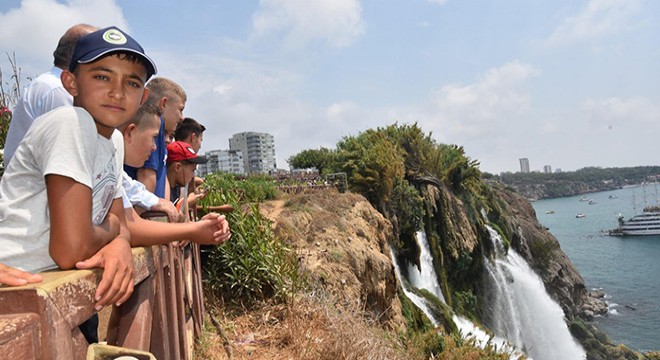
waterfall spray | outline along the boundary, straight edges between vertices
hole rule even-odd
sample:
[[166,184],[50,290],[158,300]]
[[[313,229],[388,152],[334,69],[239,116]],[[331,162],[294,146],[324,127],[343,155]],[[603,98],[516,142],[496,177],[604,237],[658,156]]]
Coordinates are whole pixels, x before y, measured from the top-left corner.
[[[446,304],[445,299],[440,289],[432,262],[433,258],[424,232],[421,231],[416,234],[416,238],[420,251],[420,264],[419,268],[413,264],[408,264],[409,283],[413,286],[420,289],[425,289],[436,296],[442,303]],[[452,319],[460,331],[463,337],[473,338],[476,345],[485,348],[488,344],[493,345],[501,352],[510,354],[510,359],[516,359],[521,355],[506,339],[496,336],[490,335],[466,318],[453,314]],[[421,309],[434,325],[437,326],[439,322],[433,316],[425,299],[415,294],[406,288],[402,280],[402,273],[392,250],[391,255],[392,261],[395,267],[396,275],[402,285],[404,293],[417,307]]]
[[586,358],[585,352],[572,337],[564,320],[564,314],[560,307],[547,293],[541,280],[521,256],[511,249],[506,252],[500,235],[493,229],[487,226],[491,240],[496,251],[496,257],[494,262],[484,258],[484,262],[490,281],[490,326],[496,334],[506,338],[536,360],[551,360],[558,359],[577,360]]

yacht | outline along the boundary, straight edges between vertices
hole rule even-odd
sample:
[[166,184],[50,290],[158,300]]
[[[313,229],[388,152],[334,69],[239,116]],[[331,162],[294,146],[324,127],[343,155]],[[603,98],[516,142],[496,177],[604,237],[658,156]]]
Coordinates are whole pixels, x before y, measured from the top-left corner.
[[618,219],[619,225],[617,229],[608,231],[610,235],[629,236],[639,236],[660,235],[660,206],[645,207],[642,214],[636,215],[627,220],[619,213]]

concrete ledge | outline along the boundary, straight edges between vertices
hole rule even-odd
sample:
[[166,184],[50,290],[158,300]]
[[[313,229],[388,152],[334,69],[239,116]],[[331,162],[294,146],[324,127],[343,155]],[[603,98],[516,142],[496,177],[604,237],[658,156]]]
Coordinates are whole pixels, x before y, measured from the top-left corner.
[[[93,297],[102,275],[102,268],[92,270],[55,270],[41,273],[44,279],[41,283],[31,284],[18,287],[0,287],[0,315],[4,315],[4,330],[0,333],[7,337],[15,336],[20,338],[30,326],[20,327],[11,324],[24,324],[14,318],[19,314],[30,314],[20,319],[32,319],[27,322],[37,321],[40,334],[38,341],[39,348],[43,350],[43,354],[33,358],[56,359],[76,359],[81,357],[72,354],[84,354],[87,345],[77,327],[95,313]],[[133,255],[136,289],[139,283],[150,277],[155,271],[154,256],[152,248],[133,248]]]

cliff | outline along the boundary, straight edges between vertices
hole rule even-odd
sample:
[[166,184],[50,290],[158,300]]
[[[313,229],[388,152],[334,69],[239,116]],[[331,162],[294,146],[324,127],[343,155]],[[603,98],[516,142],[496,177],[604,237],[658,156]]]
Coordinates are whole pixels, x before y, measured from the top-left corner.
[[[417,255],[409,240],[397,241],[391,222],[385,218],[361,195],[328,191],[309,194],[294,195],[285,200],[270,201],[260,204],[260,211],[270,219],[275,233],[295,249],[301,270],[309,277],[311,284],[331,293],[341,303],[362,308],[385,328],[400,334],[410,330],[400,298],[397,294],[398,285],[390,257],[390,244],[401,246],[399,255],[415,260]],[[637,354],[623,347],[612,344],[605,336],[583,320],[589,320],[596,314],[606,313],[607,307],[602,298],[588,292],[579,273],[562,251],[556,239],[536,219],[535,213],[528,201],[518,194],[502,187],[493,187],[490,193],[491,208],[487,214],[515,249],[525,258],[541,277],[548,292],[562,307],[573,333],[583,344],[590,355],[589,359],[605,359],[614,354],[622,354],[623,358],[637,358]],[[448,304],[455,312],[462,313],[478,321],[481,316],[479,306],[469,299],[481,296],[483,276],[482,254],[488,254],[490,250],[484,238],[483,224],[474,221],[468,206],[442,186],[426,185],[421,188],[426,208],[425,225],[434,259],[434,266]]]
[[287,200],[279,200],[262,203],[259,210],[272,221],[274,231],[279,238],[283,239],[296,250],[300,267],[303,273],[310,277],[310,282],[319,285],[341,302],[355,305],[368,311],[384,325],[392,329],[402,329],[404,323],[401,313],[401,304],[397,295],[397,282],[391,260],[389,243],[395,242],[391,224],[360,195],[348,193],[343,195],[333,191],[322,191],[316,193],[293,196]]
[[597,182],[566,181],[554,180],[549,180],[536,183],[529,183],[517,182],[506,184],[527,199],[532,199],[536,200],[572,196],[595,192],[613,190],[621,188],[623,185],[618,183],[601,181]]

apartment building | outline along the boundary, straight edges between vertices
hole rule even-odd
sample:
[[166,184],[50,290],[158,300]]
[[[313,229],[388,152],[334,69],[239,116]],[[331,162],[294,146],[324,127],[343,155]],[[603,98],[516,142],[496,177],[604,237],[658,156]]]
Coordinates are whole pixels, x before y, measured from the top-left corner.
[[202,177],[218,171],[222,172],[242,175],[246,173],[245,170],[242,151],[226,150],[210,150],[203,155],[209,159],[206,164],[201,164],[197,166],[197,175]]
[[275,174],[277,170],[275,154],[274,137],[268,133],[246,132],[241,132],[233,135],[229,140],[229,147],[230,151],[241,151],[243,156],[243,162],[245,171],[249,174]]

